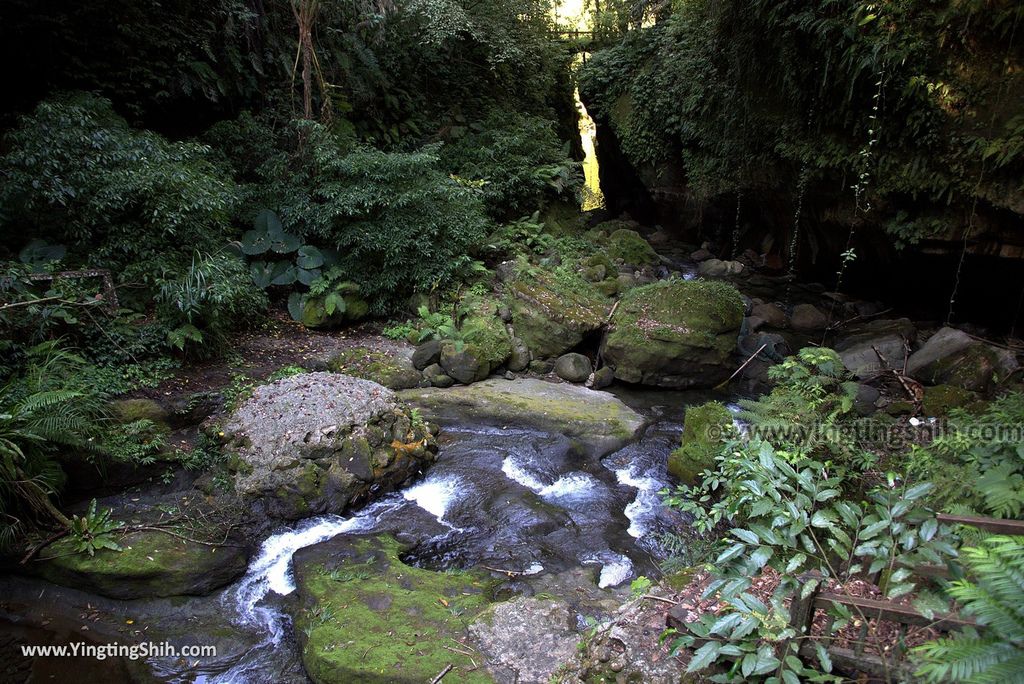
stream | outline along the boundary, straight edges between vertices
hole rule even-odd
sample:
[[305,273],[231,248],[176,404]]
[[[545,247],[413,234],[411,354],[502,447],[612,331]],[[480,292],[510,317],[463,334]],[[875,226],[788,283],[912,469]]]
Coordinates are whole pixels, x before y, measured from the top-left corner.
[[[606,599],[628,594],[630,580],[640,575],[652,575],[664,554],[659,535],[680,521],[677,514],[663,508],[657,493],[667,485],[666,464],[668,453],[678,445],[685,407],[710,399],[708,392],[614,390],[617,395],[649,421],[640,439],[612,453],[600,453],[566,436],[519,426],[488,426],[454,418],[442,423],[439,457],[421,480],[345,516],[328,515],[303,520],[264,539],[242,579],[210,596],[125,602],[118,607],[140,624],[150,625],[149,638],[180,644],[217,644],[218,656],[191,661],[174,658],[149,659],[148,674],[160,681],[242,684],[252,682],[306,682],[287,610],[296,595],[290,560],[297,550],[342,535],[392,534],[408,548],[403,562],[434,570],[475,567],[523,573],[506,582],[500,598],[537,593],[578,594],[580,586]],[[577,622],[596,615],[579,605]]]
[[[221,662],[191,681],[236,684],[266,680],[266,672],[280,672],[282,651],[294,650],[288,618],[281,605],[295,589],[290,567],[291,556],[299,549],[339,535],[391,533],[411,547],[402,560],[408,563],[433,569],[479,566],[525,573],[516,584],[519,593],[532,582],[583,566],[595,568],[598,588],[626,587],[638,575],[651,574],[663,553],[657,538],[673,522],[673,514],[663,508],[657,493],[667,485],[666,456],[678,444],[685,406],[708,398],[696,392],[622,392],[622,398],[650,420],[640,440],[609,454],[592,453],[566,436],[516,426],[502,427],[461,423],[443,425],[439,458],[422,480],[345,517],[325,516],[308,519],[266,538],[242,579],[222,592],[217,600],[232,623],[252,636],[253,645],[229,663]],[[157,668],[162,679],[189,681],[196,673]],[[283,679],[303,681],[297,658],[290,659],[299,669]]]

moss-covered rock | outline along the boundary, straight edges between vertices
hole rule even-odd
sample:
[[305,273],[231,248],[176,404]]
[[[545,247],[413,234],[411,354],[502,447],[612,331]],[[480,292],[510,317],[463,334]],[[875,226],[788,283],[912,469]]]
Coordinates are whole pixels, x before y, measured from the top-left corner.
[[513,351],[511,339],[508,334],[504,324],[496,315],[474,315],[467,318],[463,323],[461,329],[462,339],[474,355],[482,361],[487,363],[491,369],[496,368],[505,362]]
[[490,364],[482,358],[482,354],[475,348],[462,341],[449,341],[444,342],[442,346],[439,364],[447,375],[462,384],[466,385],[486,379],[490,373]]
[[189,541],[157,530],[144,530],[114,537],[123,550],[100,549],[92,557],[85,553],[76,553],[71,539],[60,540],[45,549],[41,557],[50,559],[38,564],[38,572],[51,582],[118,599],[128,599],[185,595],[205,595],[233,581],[246,570],[248,555],[242,545],[212,546]]
[[976,400],[978,395],[968,390],[952,385],[939,385],[925,388],[922,403],[922,408],[926,416],[946,416],[951,409],[964,407]]
[[910,356],[907,363],[907,373],[916,379],[929,384],[947,384],[974,391],[984,392],[990,388],[994,380],[1005,378],[1018,368],[1016,357],[1011,351],[990,346],[957,329],[947,327],[941,329],[928,339],[920,349]]
[[339,537],[298,551],[293,558],[299,600],[292,612],[304,666],[310,678],[318,684],[347,684],[351,682],[430,682],[450,664],[454,667],[445,677],[446,682],[491,682],[490,675],[467,655],[445,648],[466,639],[468,627],[489,604],[490,580],[483,575],[467,572],[436,572],[406,565],[399,558],[401,547],[392,537]]
[[110,406],[111,413],[118,422],[129,423],[141,420],[149,420],[158,425],[166,426],[170,417],[169,412],[159,403],[151,399],[136,398],[111,401]]
[[523,340],[536,357],[552,357],[560,355],[580,344],[585,336],[600,329],[611,303],[582,278],[557,277],[549,271],[521,266],[507,289],[515,334]]
[[418,386],[422,376],[406,359],[387,351],[362,347],[352,347],[338,352],[328,360],[327,365],[329,370],[375,382],[390,389],[406,389]]
[[566,435],[603,448],[618,448],[634,438],[645,424],[643,418],[612,394],[594,391],[578,385],[546,382],[537,378],[510,380],[493,378],[468,386],[444,390],[432,389],[409,390],[399,393],[400,398],[421,409],[428,418],[440,422],[473,420],[500,426],[521,425]]
[[719,402],[709,402],[701,405],[690,407],[686,410],[680,447],[671,452],[668,461],[668,472],[682,483],[689,485],[695,484],[704,470],[713,468],[721,446],[722,438],[731,432],[733,427],[733,417],[727,408]]
[[320,513],[340,513],[353,501],[364,501],[372,494],[382,494],[400,485],[433,461],[437,445],[427,426],[414,419],[408,409],[397,402],[394,393],[378,384],[345,375],[329,373],[305,373],[262,386],[228,418],[223,429],[229,461],[233,466],[234,490],[246,505],[268,518],[290,520]]
[[657,263],[658,256],[648,242],[636,231],[624,228],[620,228],[610,233],[607,242],[607,255],[613,259],[620,259],[627,264],[640,266]]
[[624,296],[616,310],[602,344],[602,357],[615,371],[615,377],[621,381],[673,388],[711,387],[727,378],[733,369],[732,357],[743,320],[744,306],[738,290],[724,282],[668,280],[632,289]]

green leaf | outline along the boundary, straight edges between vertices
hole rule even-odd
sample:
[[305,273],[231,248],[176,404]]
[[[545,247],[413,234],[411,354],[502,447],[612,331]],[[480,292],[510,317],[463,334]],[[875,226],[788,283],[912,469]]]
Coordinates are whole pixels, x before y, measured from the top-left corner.
[[271,243],[270,237],[264,232],[254,230],[250,230],[243,234],[241,242],[241,249],[244,254],[251,256],[262,254],[266,252],[270,249]]
[[293,252],[300,248],[301,242],[300,238],[290,233],[283,233],[276,235],[272,235],[270,239],[270,246],[273,251],[280,254],[285,254]]
[[254,221],[254,231],[261,233],[269,237],[273,237],[279,235],[284,232],[283,226],[276,213],[268,209],[263,209],[257,215]]
[[295,283],[298,276],[296,267],[292,264],[286,261],[279,261],[274,263],[273,267],[271,285],[289,285]]
[[692,673],[704,669],[713,663],[717,658],[721,650],[722,644],[716,641],[709,641],[702,646],[696,651],[687,668],[686,673]]
[[741,528],[736,528],[730,531],[735,536],[741,540],[750,544],[759,544],[760,540],[757,534],[749,530]]
[[827,650],[821,643],[814,641],[813,644],[814,644],[817,657],[822,670],[827,673],[831,673],[832,669],[832,662]]
[[345,312],[347,308],[347,304],[343,296],[336,292],[332,292],[325,297],[324,302],[324,308],[328,315],[334,315],[336,312],[340,314]]
[[293,292],[289,295],[288,302],[288,311],[294,321],[301,321],[305,305],[306,295],[299,292]]
[[307,270],[306,268],[296,267],[296,278],[298,282],[306,286],[308,286],[315,280],[321,276],[321,272],[320,269]]
[[304,245],[298,249],[296,263],[300,268],[309,270],[321,268],[325,262],[323,254],[315,247],[308,245]]

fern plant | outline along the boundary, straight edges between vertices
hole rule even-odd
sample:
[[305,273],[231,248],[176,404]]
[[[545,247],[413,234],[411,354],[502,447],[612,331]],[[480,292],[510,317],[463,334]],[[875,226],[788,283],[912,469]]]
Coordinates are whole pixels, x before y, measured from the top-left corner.
[[920,665],[915,675],[931,682],[1002,683],[1024,682],[1024,536],[999,536],[986,537],[977,547],[968,547],[961,550],[961,559],[969,571],[970,579],[957,580],[950,585],[948,593],[962,605],[963,612],[976,617],[978,629],[968,628],[949,637],[934,640],[912,650]]
[[79,357],[60,348],[57,342],[47,342],[28,349],[26,370],[0,386],[0,546],[11,544],[17,533],[32,524],[49,525],[55,523],[67,526],[70,522],[54,505],[51,499],[64,479],[55,457],[61,450],[97,451],[96,440],[100,435],[104,409],[102,396],[90,388],[79,386],[77,378],[81,377],[86,362]]

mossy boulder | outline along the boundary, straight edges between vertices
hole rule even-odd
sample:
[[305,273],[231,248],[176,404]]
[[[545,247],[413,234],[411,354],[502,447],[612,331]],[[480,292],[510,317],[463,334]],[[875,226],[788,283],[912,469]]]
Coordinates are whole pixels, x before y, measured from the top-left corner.
[[414,419],[409,410],[397,401],[394,393],[379,384],[349,376],[327,372],[298,374],[255,389],[253,396],[236,409],[223,426],[225,447],[232,465],[235,493],[255,512],[267,518],[292,520],[318,513],[341,513],[350,503],[365,502],[371,494],[383,494],[405,482],[434,460],[437,445],[426,425]]
[[119,423],[129,423],[141,420],[149,420],[158,425],[166,426],[170,418],[170,412],[159,403],[151,399],[139,398],[125,399],[111,401],[110,406],[111,414]]
[[503,321],[495,315],[474,315],[469,317],[462,323],[461,330],[462,339],[473,354],[492,369],[499,367],[509,358],[513,350],[512,341],[508,334]]
[[637,231],[624,228],[620,228],[610,233],[608,238],[606,252],[611,259],[620,259],[627,264],[641,266],[659,262],[657,254],[647,241]]
[[205,545],[155,530],[142,530],[123,535],[113,534],[122,551],[100,549],[92,557],[85,553],[76,553],[71,539],[63,539],[46,548],[40,557],[51,559],[39,563],[38,573],[51,582],[117,599],[129,599],[186,595],[205,595],[233,581],[246,570],[248,558],[247,550],[239,544],[221,546]]
[[612,449],[621,447],[636,437],[644,425],[644,419],[611,393],[593,391],[582,386],[563,383],[553,383],[534,378],[510,380],[492,378],[469,386],[440,390],[431,388],[410,390],[399,393],[401,399],[421,409],[428,418],[442,423],[471,421],[500,426],[519,425],[562,434],[602,448]]
[[446,682],[492,682],[490,675],[470,656],[446,648],[466,641],[469,626],[490,603],[491,579],[474,572],[437,572],[406,565],[400,560],[401,546],[391,537],[353,537],[345,535],[299,550],[293,558],[298,598],[291,609],[304,667],[310,678],[318,684],[346,684],[350,682],[430,682],[450,664],[453,668],[444,678]]
[[711,387],[726,379],[735,367],[733,356],[743,319],[744,304],[737,290],[730,284],[714,281],[686,281],[673,279],[636,288],[628,292],[620,301],[602,344],[602,358],[615,372],[615,377],[621,381],[673,388]]
[[329,359],[327,365],[329,370],[374,382],[393,390],[406,389],[418,386],[422,376],[407,359],[387,351],[362,347],[352,347],[338,352]]
[[925,415],[930,416],[946,416],[951,409],[964,407],[977,400],[978,394],[962,388],[951,385],[940,385],[925,388],[922,403],[922,408]]
[[916,379],[929,384],[947,384],[973,391],[984,392],[991,388],[993,381],[1004,378],[1018,368],[1016,357],[1011,351],[990,346],[957,329],[947,327],[940,330],[927,340],[923,346],[908,358],[907,373]]
[[668,456],[668,472],[680,482],[689,485],[695,484],[704,470],[714,468],[715,458],[720,451],[722,438],[728,435],[733,429],[733,418],[727,407],[718,402],[709,402],[698,406],[689,407],[685,413],[681,445]]
[[582,278],[558,277],[552,272],[537,268],[519,266],[516,272],[516,276],[507,286],[508,302],[516,335],[524,341],[535,357],[556,357],[578,346],[585,337],[600,329],[610,307],[608,300]]
[[443,342],[439,363],[444,372],[457,382],[466,385],[486,379],[490,373],[490,365],[475,348],[468,345],[462,341],[449,341]]

